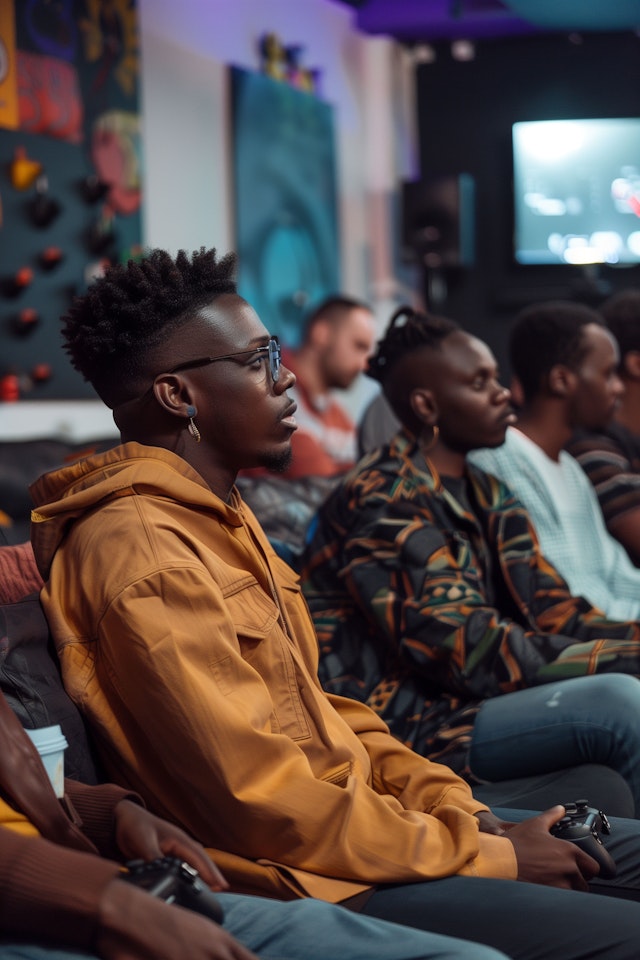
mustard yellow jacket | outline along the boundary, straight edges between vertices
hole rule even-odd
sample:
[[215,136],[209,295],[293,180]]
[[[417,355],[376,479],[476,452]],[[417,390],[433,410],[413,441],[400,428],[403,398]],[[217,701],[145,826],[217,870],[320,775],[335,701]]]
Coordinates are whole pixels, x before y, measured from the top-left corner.
[[254,516],[234,490],[229,503],[221,501],[187,463],[169,451],[130,443],[44,476],[33,485],[33,547],[46,584],[41,595],[61,661],[66,688],[89,720],[109,778],[140,793],[152,810],[182,825],[208,847],[236,890],[287,898],[310,895],[337,902],[377,883],[411,882],[459,874],[515,878],[517,861],[508,839],[480,833],[474,813],[487,808],[473,799],[469,787],[446,767],[423,759],[391,737],[384,722],[363,703],[324,694],[317,678],[317,641],[295,573],[276,556]]

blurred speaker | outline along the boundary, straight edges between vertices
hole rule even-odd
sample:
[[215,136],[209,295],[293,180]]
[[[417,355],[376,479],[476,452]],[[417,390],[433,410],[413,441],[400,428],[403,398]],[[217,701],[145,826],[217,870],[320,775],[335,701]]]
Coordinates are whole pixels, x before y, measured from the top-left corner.
[[404,182],[402,188],[402,243],[406,255],[421,262],[428,268],[473,266],[475,257],[475,216],[474,212],[475,186],[473,178],[466,173],[413,182]]

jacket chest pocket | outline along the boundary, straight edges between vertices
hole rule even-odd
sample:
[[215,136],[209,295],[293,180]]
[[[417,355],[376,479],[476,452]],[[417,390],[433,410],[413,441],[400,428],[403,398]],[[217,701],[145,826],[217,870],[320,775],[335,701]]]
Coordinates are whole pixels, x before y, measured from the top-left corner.
[[[294,740],[308,739],[311,735],[309,725],[300,690],[304,681],[281,623],[279,610],[274,601],[269,598],[255,580],[251,579],[243,588],[226,597],[229,613],[235,628],[241,657],[260,677],[268,690],[271,708],[270,721],[272,732],[284,734]],[[242,694],[242,680],[239,675],[235,683],[230,675],[225,680],[230,692]],[[219,661],[214,667],[219,672],[223,665]]]

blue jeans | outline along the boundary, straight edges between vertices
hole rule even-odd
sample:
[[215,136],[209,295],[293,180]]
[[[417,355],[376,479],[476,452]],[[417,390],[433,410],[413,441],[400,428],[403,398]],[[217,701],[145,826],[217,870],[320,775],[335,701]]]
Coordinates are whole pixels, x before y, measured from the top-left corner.
[[[264,960],[330,960],[333,956],[339,960],[508,960],[505,954],[491,948],[455,938],[389,923],[353,913],[342,907],[311,899],[285,902],[231,894],[217,894],[225,912],[224,927],[229,933]],[[89,955],[69,950],[50,949],[32,945],[0,944],[0,960],[97,960]],[[188,959],[188,945],[185,945],[184,957]]]
[[548,773],[557,769],[587,763],[603,764],[615,770],[626,780],[633,794],[636,817],[640,817],[640,681],[632,676],[611,673],[564,680],[500,696],[486,701],[481,708],[475,721],[470,753],[470,766],[475,776],[483,780],[496,781]]

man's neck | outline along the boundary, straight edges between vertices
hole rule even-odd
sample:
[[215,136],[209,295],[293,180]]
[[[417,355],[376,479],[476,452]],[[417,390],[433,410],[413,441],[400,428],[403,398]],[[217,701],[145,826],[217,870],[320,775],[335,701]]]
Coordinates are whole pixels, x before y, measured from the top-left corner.
[[123,443],[133,441],[166,449],[180,457],[190,465],[201,477],[213,493],[226,503],[230,501],[232,491],[238,471],[219,463],[216,456],[216,451],[211,449],[205,441],[196,444],[185,430],[178,434],[160,432],[148,432],[143,441],[135,431],[130,431],[121,428],[121,438]]
[[540,447],[547,456],[553,460],[558,461],[561,452],[572,435],[572,430],[564,410],[561,405],[542,402],[526,407],[518,414],[517,429]]
[[440,477],[463,477],[465,470],[465,455],[452,451],[439,443],[431,450],[425,451],[424,456],[433,466]]

